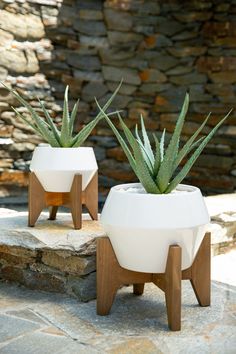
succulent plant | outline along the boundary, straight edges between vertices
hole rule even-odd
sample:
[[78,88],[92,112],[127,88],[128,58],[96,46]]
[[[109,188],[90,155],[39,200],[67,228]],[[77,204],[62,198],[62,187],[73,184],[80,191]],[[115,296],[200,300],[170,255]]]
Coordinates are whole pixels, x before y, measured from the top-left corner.
[[[16,109],[13,107],[11,107],[19,118],[32,127],[34,131],[46,141],[53,147],[79,147],[87,138],[90,134],[93,129],[96,125],[104,116],[103,112],[109,107],[113,100],[116,94],[119,89],[121,84],[117,88],[102,109],[95,118],[81,129],[77,134],[73,136],[73,130],[75,121],[77,114],[79,103],[79,99],[75,104],[72,110],[71,114],[69,113],[68,102],[68,96],[69,86],[66,87],[64,97],[63,112],[61,128],[60,131],[57,126],[53,121],[43,102],[38,99],[41,108],[44,114],[44,118],[41,117],[30,104],[25,101],[15,90],[11,89],[2,83],[2,84],[8,91],[12,93],[15,98],[25,107],[26,107],[31,116],[32,121],[27,118],[23,115]],[[116,112],[110,112],[108,116],[115,113]]]
[[[189,94],[187,93],[179,116],[177,120],[174,132],[167,147],[165,147],[165,129],[162,134],[160,141],[155,133],[153,136],[155,147],[152,148],[144,123],[143,117],[141,115],[141,123],[142,139],[139,135],[137,124],[134,135],[127,126],[118,112],[119,121],[128,144],[123,138],[110,119],[106,114],[97,101],[96,102],[100,110],[104,115],[124,151],[133,170],[139,180],[143,186],[147,193],[158,194],[169,193],[174,190],[177,186],[186,176],[201,153],[204,148],[218,129],[228,117],[231,111],[212,129],[208,135],[199,138],[199,134],[201,133],[209,118],[210,113],[206,118],[201,125],[181,148],[180,145],[180,137],[184,123],[189,104]],[[189,157],[183,166],[179,169],[180,164],[187,156]]]

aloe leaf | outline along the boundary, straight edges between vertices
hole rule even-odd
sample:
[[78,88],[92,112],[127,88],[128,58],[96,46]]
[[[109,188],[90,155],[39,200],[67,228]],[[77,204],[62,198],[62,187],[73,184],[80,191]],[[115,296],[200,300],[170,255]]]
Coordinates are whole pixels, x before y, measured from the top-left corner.
[[160,192],[152,177],[149,169],[146,163],[142,153],[141,148],[139,144],[135,138],[130,130],[119,115],[119,119],[124,132],[127,139],[133,151],[136,164],[136,172],[135,170],[136,175],[141,183],[145,189],[147,193],[155,194],[159,194]]
[[154,162],[150,160],[150,157],[140,137],[138,132],[138,128],[136,124],[135,131],[136,139],[139,144],[141,148],[141,151],[145,160],[145,161],[147,164],[151,173],[153,173],[153,168],[154,170],[153,166]]
[[115,135],[121,146],[134,172],[136,173],[136,164],[132,154],[126,143],[110,119],[103,109],[103,107],[102,109],[96,99],[96,102],[98,107],[101,111],[110,127]]
[[154,160],[153,173],[154,177],[156,177],[160,166],[161,159],[160,148],[160,144],[158,139],[156,135],[154,133],[153,136],[155,144],[155,155]]
[[74,124],[75,120],[78,110],[79,102],[80,100],[78,99],[73,108],[72,111],[70,119],[69,126],[70,135],[72,136],[73,132]]
[[97,124],[102,118],[103,117],[97,117],[94,119],[80,130],[78,134],[72,139],[71,143],[71,147],[77,147],[81,146],[84,141],[85,141]]
[[180,136],[183,126],[186,114],[188,109],[189,103],[189,94],[187,93],[178,119],[176,125],[175,129],[167,149],[166,150],[165,154],[158,173],[156,180],[160,190],[163,192],[165,191],[167,187],[172,176],[173,168],[173,164],[178,152],[179,140]]
[[[96,124],[105,116],[99,115],[97,117],[85,126],[83,128],[76,136],[74,136],[70,144],[71,147],[79,147],[87,138],[96,125]],[[106,115],[109,116],[114,114],[118,112],[112,112]]]
[[190,152],[196,148],[198,146],[199,146],[200,143],[204,140],[206,136],[202,136],[202,137],[197,140],[197,141],[192,144],[189,150],[189,152]]
[[[100,111],[93,121],[91,122],[80,131],[74,139],[73,147],[77,147],[81,145],[86,139],[89,135],[98,122],[105,116],[105,110],[109,107],[116,95],[120,88],[122,84],[122,80],[114,92],[104,106],[101,108],[95,96],[95,101]],[[106,114],[106,116],[107,116],[114,113],[109,113],[111,114]]]
[[211,113],[209,113],[205,120],[192,136],[188,140],[179,152],[174,162],[173,171],[174,172],[175,170],[186,155],[192,150],[191,148],[193,143],[204,127],[210,117]]
[[[114,92],[111,96],[110,98],[102,108],[102,109],[105,113],[106,110],[110,105],[115,97],[121,86],[123,81],[123,79],[122,79],[119,84],[115,91]],[[99,114],[103,114],[101,111]],[[97,101],[96,99],[95,97],[95,101]]]
[[199,147],[198,147],[179,173],[171,182],[168,186],[165,192],[165,193],[169,193],[174,189],[175,189],[178,184],[184,179],[192,167],[196,160],[198,158],[202,151],[213,136],[218,129],[224,122],[228,117],[232,111],[231,109],[226,116],[220,121],[204,139],[201,143]]
[[164,157],[164,150],[165,138],[165,134],[166,130],[164,129],[161,137],[160,144],[160,158],[161,162],[163,161]]
[[144,144],[145,150],[148,155],[150,160],[153,166],[154,162],[154,156],[150,142],[146,130],[142,114],[141,117],[141,125],[142,133]]
[[54,135],[56,140],[57,140],[59,145],[61,145],[60,140],[60,133],[57,128],[48,112],[45,107],[44,103],[39,99],[38,100],[40,105],[44,113],[45,117],[46,118],[49,125]]
[[34,121],[37,127],[37,129],[36,130],[34,125],[31,125],[31,127],[38,133],[39,130],[41,135],[50,145],[55,146],[59,146],[59,145],[53,134],[52,134],[48,128],[48,123],[46,123],[43,119],[39,117],[35,110],[15,91],[10,89],[4,84],[2,85],[7,88],[16,98],[22,105],[26,107],[31,114],[32,118]]
[[137,141],[142,145],[143,145],[143,143],[139,135],[138,129],[138,125],[136,123],[135,128],[135,133]]
[[68,93],[69,87],[67,84],[65,91],[64,97],[63,112],[62,122],[61,133],[61,140],[62,146],[67,147],[69,146],[70,138],[70,117],[68,103]]
[[24,121],[27,125],[31,126],[31,128],[43,137],[42,134],[38,128],[33,124],[25,117],[16,109],[12,106],[11,107],[12,109],[20,119]]

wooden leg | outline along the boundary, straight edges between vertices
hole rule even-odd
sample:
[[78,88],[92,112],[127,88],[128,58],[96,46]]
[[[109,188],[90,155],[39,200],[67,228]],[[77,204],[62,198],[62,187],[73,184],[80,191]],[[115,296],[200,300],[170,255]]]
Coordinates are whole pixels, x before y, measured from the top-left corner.
[[52,206],[51,208],[50,206],[49,216],[49,220],[54,220],[56,219],[56,215],[58,210],[58,206]]
[[76,229],[81,229],[82,225],[82,176],[78,174],[77,173],[74,177],[70,193],[70,204],[72,216],[73,221],[75,230]]
[[146,284],[142,283],[138,283],[140,284],[133,284],[133,293],[136,295],[142,295],[144,291],[144,285]]
[[34,173],[30,173],[29,176],[28,198],[28,206],[29,210],[28,217],[28,226],[33,227],[35,224],[41,212],[45,206],[45,200],[44,195],[45,193],[43,188],[39,181]]
[[90,182],[85,191],[85,204],[92,219],[94,220],[98,220],[98,174],[96,171],[96,173]]
[[111,308],[117,291],[119,287],[119,283],[116,279],[117,271],[117,263],[115,255],[112,247],[108,238],[103,237],[98,239],[97,240],[97,314],[101,316],[109,314]]
[[167,262],[165,274],[165,295],[167,311],[168,322],[169,328],[173,331],[179,331],[181,328],[181,248],[176,245],[169,247],[169,250]]
[[211,268],[210,270],[211,260],[211,234],[207,232],[199,249],[193,264],[191,268],[191,283],[198,301],[200,306],[210,306],[210,286],[211,288],[210,276]]

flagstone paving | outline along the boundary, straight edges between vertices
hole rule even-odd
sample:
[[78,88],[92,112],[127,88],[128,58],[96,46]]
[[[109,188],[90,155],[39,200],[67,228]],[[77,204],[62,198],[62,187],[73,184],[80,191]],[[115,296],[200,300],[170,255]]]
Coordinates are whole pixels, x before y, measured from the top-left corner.
[[23,287],[4,282],[0,282],[0,354],[44,354],[109,353],[116,354],[147,353],[175,353],[194,353],[199,354],[204,353],[231,354],[235,353],[236,343],[236,287],[214,281],[212,283],[212,306],[204,308],[199,307],[189,282],[183,281],[182,314],[182,332],[169,332],[167,325],[166,312],[163,292],[153,285],[146,284],[144,296],[134,296],[131,291],[131,287],[125,287],[119,291],[109,316],[102,317],[96,315],[96,300],[85,303],[80,302],[64,294],[55,294],[29,290]]
[[[203,308],[199,307],[189,281],[183,281],[182,302],[182,332],[172,332],[168,330],[164,295],[161,290],[151,284],[146,284],[144,296],[133,296],[131,287],[123,287],[118,293],[109,316],[101,317],[96,315],[96,300],[85,303],[66,294],[52,293],[29,289],[9,282],[0,282],[0,354],[75,354],[79,353],[142,354],[156,353],[171,354],[235,354],[236,342],[236,267],[235,232],[236,222],[235,196],[225,196],[219,204],[219,197],[207,197],[212,219],[211,229],[213,237],[213,254],[221,253],[223,249],[228,252],[212,257],[212,303],[210,307]],[[73,242],[73,251],[78,251],[88,235],[80,235],[79,240],[76,232],[70,227],[66,226],[70,216],[61,214],[59,220],[52,223],[50,237],[44,237],[42,230],[46,227],[46,220],[44,216],[35,229],[26,228],[26,217],[25,213],[15,219],[15,211],[11,217],[9,209],[2,212],[0,221],[5,220],[1,227],[1,239],[2,247],[18,246],[19,240],[26,242],[21,248],[33,251],[35,246],[31,246],[33,238],[29,234],[34,236],[37,242],[36,248],[42,250],[46,246],[69,252]],[[12,231],[11,237],[6,237],[6,230]],[[25,237],[19,238],[23,231],[28,233]],[[54,237],[54,230],[60,239]],[[89,254],[95,249],[89,247]],[[33,257],[24,254],[28,260]],[[93,233],[88,237],[93,237]]]

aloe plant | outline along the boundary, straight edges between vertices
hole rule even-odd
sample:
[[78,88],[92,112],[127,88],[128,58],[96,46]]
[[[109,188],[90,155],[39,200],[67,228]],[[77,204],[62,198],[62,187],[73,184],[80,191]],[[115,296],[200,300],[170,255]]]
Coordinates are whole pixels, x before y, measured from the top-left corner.
[[[127,143],[106,114],[97,101],[96,101],[101,113],[105,115],[106,120],[117,138],[134,172],[146,191],[147,193],[158,194],[169,193],[174,190],[177,186],[186,176],[201,153],[207,144],[221,125],[222,125],[229,115],[231,111],[213,128],[207,136],[199,137],[210,116],[208,115],[201,125],[182,147],[179,146],[181,134],[189,104],[189,94],[187,93],[172,136],[168,145],[165,148],[165,130],[163,130],[160,141],[155,133],[153,137],[155,145],[153,149],[152,147],[144,123],[143,117],[141,115],[141,129],[142,137],[140,136],[137,125],[134,133],[128,128],[118,112],[119,121],[125,136]],[[185,157],[189,157],[185,164],[178,173],[178,167]]]
[[[72,110],[71,114],[69,113],[68,102],[68,96],[69,86],[66,87],[64,97],[63,112],[61,128],[60,131],[57,126],[53,121],[49,113],[46,109],[44,103],[38,99],[41,108],[44,114],[44,118],[38,115],[34,108],[14,90],[11,89],[2,83],[2,84],[8,91],[12,93],[15,98],[27,109],[30,114],[32,121],[27,118],[22,114],[15,108],[11,107],[19,118],[27,124],[32,127],[34,131],[46,141],[53,147],[79,147],[87,138],[96,125],[104,116],[104,111],[109,107],[113,100],[116,94],[120,87],[121,83],[120,84],[99,113],[93,120],[82,128],[77,134],[73,136],[73,131],[74,125],[78,110],[79,99],[75,104]],[[113,114],[116,112],[112,112],[106,115],[108,116]]]

